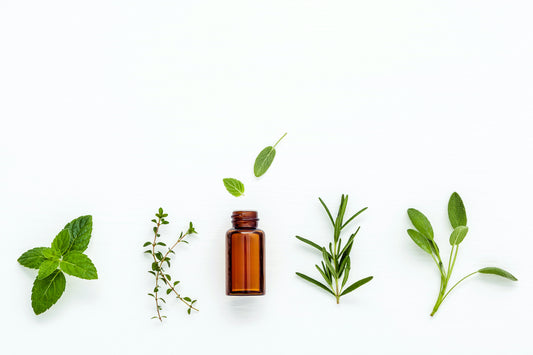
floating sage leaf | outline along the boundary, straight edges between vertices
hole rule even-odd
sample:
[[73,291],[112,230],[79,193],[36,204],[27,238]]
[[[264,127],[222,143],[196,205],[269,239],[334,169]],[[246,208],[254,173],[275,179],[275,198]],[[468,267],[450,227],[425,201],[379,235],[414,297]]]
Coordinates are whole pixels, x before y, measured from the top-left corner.
[[244,194],[245,189],[243,183],[236,179],[232,178],[224,178],[223,181],[224,185],[229,193],[236,197],[238,197]]
[[508,272],[500,268],[496,267],[486,267],[479,270],[478,271],[479,273],[486,274],[491,274],[500,276],[508,279],[513,281],[517,281],[518,280],[515,276]]
[[269,146],[265,148],[260,152],[255,161],[254,166],[254,176],[259,177],[266,173],[273,161],[275,157],[276,153],[275,149],[277,145],[287,134],[286,132],[273,146]]

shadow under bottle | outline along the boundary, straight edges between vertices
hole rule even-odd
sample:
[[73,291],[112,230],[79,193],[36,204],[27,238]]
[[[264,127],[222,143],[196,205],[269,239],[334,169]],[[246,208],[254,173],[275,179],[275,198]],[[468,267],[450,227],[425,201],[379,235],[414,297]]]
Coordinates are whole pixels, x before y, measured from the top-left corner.
[[226,236],[226,294],[240,296],[265,295],[264,257],[265,241],[265,236],[263,231],[257,228],[257,222],[258,220],[256,211],[234,211],[232,215],[233,228],[227,231]]

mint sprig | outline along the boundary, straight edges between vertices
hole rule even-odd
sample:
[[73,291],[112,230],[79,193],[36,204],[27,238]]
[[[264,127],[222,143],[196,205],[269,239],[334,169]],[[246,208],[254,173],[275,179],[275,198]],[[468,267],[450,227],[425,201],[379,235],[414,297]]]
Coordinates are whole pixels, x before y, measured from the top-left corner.
[[38,269],[38,274],[32,288],[31,301],[33,310],[37,315],[46,311],[59,300],[65,290],[66,282],[64,273],[81,278],[90,280],[98,278],[96,268],[88,256],[82,253],[87,249],[91,237],[92,227],[92,215],[78,217],[66,225],[53,240],[50,247],[40,247],[31,249],[22,254],[18,259],[19,263],[27,268]]
[[418,210],[411,208],[407,211],[409,217],[413,225],[417,229],[408,229],[407,233],[418,246],[432,257],[438,268],[441,279],[441,284],[438,297],[433,309],[430,315],[433,316],[438,310],[440,306],[453,289],[466,279],[478,273],[483,274],[490,274],[500,276],[513,281],[518,281],[511,273],[497,267],[486,267],[473,272],[465,276],[457,282],[448,290],[448,286],[457,258],[459,247],[468,233],[466,209],[460,195],[455,192],[451,196],[448,205],[448,214],[450,223],[453,229],[449,239],[450,244],[452,247],[446,269],[440,255],[440,250],[434,239],[434,234],[432,226],[426,216]]

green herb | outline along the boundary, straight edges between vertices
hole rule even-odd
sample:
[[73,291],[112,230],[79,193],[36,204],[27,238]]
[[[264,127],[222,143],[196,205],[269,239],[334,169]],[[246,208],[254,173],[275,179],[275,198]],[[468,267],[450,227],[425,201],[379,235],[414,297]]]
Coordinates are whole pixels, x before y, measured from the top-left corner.
[[275,148],[278,144],[287,134],[286,132],[273,146],[269,146],[265,148],[260,152],[255,161],[254,168],[254,173],[256,177],[259,177],[266,173],[275,158],[276,152]]
[[359,231],[360,227],[351,235],[346,243],[342,245],[341,233],[344,228],[359,215],[367,209],[366,207],[357,212],[345,222],[343,221],[348,201],[348,196],[342,195],[339,209],[335,221],[329,210],[321,198],[319,200],[326,211],[332,224],[334,230],[333,243],[330,242],[328,248],[319,246],[319,245],[305,238],[298,236],[296,238],[305,243],[318,250],[322,257],[321,266],[315,265],[325,282],[325,284],[318,281],[302,273],[296,272],[298,276],[330,293],[335,297],[337,304],[339,304],[340,298],[372,280],[373,276],[366,277],[344,288],[348,281],[351,268],[350,254],[352,249],[355,237]]
[[155,286],[152,293],[147,294],[154,298],[157,315],[151,318],[161,320],[167,316],[161,315],[162,303],[166,303],[165,299],[160,296],[160,292],[161,288],[165,287],[167,296],[172,293],[176,298],[187,306],[187,313],[191,315],[191,310],[199,311],[193,305],[198,301],[184,296],[177,292],[177,287],[180,281],[172,281],[172,276],[166,272],[165,267],[171,267],[171,254],[175,254],[174,249],[179,243],[189,243],[185,239],[186,237],[197,233],[193,226],[192,222],[189,223],[189,228],[185,233],[181,232],[176,242],[171,247],[167,247],[165,243],[158,241],[160,237],[159,231],[161,226],[170,223],[164,218],[169,215],[164,213],[163,209],[159,208],[158,212],[154,215],[158,218],[151,221],[156,225],[153,228],[154,236],[153,240],[145,242],[143,247],[151,247],[143,252],[150,254],[153,260],[149,273],[153,275],[155,279]]
[[40,314],[44,312],[57,302],[65,290],[66,282],[64,273],[84,279],[92,280],[98,278],[96,268],[90,259],[83,253],[87,248],[91,237],[92,227],[92,215],[79,217],[67,224],[54,239],[50,247],[40,247],[31,249],[22,254],[18,259],[19,264],[29,268],[38,269],[38,275],[33,285],[31,298],[34,314]]
[[518,281],[512,274],[502,269],[495,267],[486,267],[471,273],[461,279],[448,290],[448,284],[454,268],[458,253],[460,243],[464,240],[468,232],[466,211],[461,197],[455,192],[451,196],[448,205],[448,216],[453,230],[450,236],[449,241],[452,246],[447,268],[445,268],[440,255],[440,251],[438,246],[434,239],[434,235],[432,227],[428,219],[422,213],[415,209],[408,209],[408,215],[413,225],[417,229],[408,229],[407,233],[416,244],[427,253],[431,255],[439,270],[441,282],[438,298],[432,311],[431,316],[435,314],[444,300],[453,289],[460,283],[466,279],[478,273],[497,275],[513,281]]
[[229,193],[236,197],[238,197],[244,194],[245,189],[243,183],[236,179],[232,178],[224,178],[223,181],[224,185]]

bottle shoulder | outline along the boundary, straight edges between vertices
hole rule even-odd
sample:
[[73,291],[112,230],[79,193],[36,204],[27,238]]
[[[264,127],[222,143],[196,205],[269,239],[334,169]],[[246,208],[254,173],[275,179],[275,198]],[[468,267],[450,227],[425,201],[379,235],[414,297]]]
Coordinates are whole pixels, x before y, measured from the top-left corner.
[[227,236],[235,234],[259,234],[264,236],[265,234],[265,232],[263,230],[259,229],[235,229],[233,228],[229,230],[226,233]]

